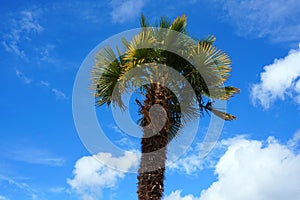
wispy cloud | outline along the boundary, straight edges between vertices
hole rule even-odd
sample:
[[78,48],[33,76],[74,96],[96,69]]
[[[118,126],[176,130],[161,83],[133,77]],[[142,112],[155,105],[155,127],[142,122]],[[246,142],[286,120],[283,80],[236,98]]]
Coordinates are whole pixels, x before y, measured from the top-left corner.
[[195,195],[189,194],[185,196],[183,196],[181,195],[182,191],[183,190],[177,190],[172,192],[170,193],[172,194],[170,194],[166,196],[165,196],[164,200],[200,200],[200,196],[199,198],[194,196]]
[[52,187],[51,189],[50,187],[48,191],[51,193],[56,193],[54,194],[62,193],[66,191],[66,188],[64,187]]
[[300,21],[298,20],[300,17],[300,1],[296,0],[288,0],[290,1],[282,0],[250,0],[246,1],[240,0],[213,0],[217,5],[222,7],[230,21],[237,27],[239,34],[244,35],[249,35],[257,37],[268,37],[271,41],[276,42],[288,42],[297,43],[299,42],[300,28]]
[[63,12],[66,16],[71,17],[77,21],[79,23],[93,23],[98,24],[103,22],[104,24],[109,18],[109,12],[107,9],[107,2],[105,1],[99,1],[91,3],[90,1],[57,1],[52,4],[53,8],[51,11],[59,13]]
[[42,80],[40,82],[39,80],[39,85],[40,85],[48,89],[55,95],[56,99],[59,99],[64,100],[68,99],[67,95],[65,93],[58,89],[51,86],[51,84],[49,82]]
[[65,159],[57,156],[52,155],[51,153],[45,150],[41,149],[23,149],[22,151],[18,150],[11,152],[12,156],[13,159],[33,164],[39,164],[51,166],[56,166],[60,167],[65,165]]
[[67,98],[66,94],[59,90],[55,88],[52,88],[51,91],[53,92],[57,99],[67,99]]
[[296,148],[300,147],[300,128],[294,135],[292,139],[289,140],[287,144],[288,144],[289,148],[294,149],[298,149]]
[[116,141],[116,143],[120,145],[125,148],[133,149],[137,147],[138,145],[128,137],[122,137],[122,138]]
[[113,156],[109,153],[100,153],[96,155],[92,156],[86,156],[81,158],[76,162],[74,172],[73,170],[74,178],[72,179],[68,179],[67,182],[76,193],[80,195],[81,199],[88,200],[95,200],[100,198],[101,196],[102,189],[107,188],[112,188],[116,187],[117,181],[125,177],[125,172],[133,168],[137,167],[139,158],[138,159],[138,155],[132,152],[125,152],[124,156],[116,157]]
[[108,127],[109,128],[113,130],[115,132],[120,134],[124,134],[124,133],[118,126],[113,124],[109,124]]
[[124,149],[129,150],[136,149],[136,147],[138,147],[140,143],[140,139],[136,137],[129,135],[121,130],[117,125],[113,124],[109,124],[107,127],[112,130],[116,133],[117,133],[117,138],[118,139],[114,140],[116,144],[121,146],[123,150]]
[[59,60],[55,58],[51,55],[54,50],[55,50],[56,46],[56,45],[51,44],[47,43],[49,44],[45,44],[42,46],[38,46],[34,48],[36,55],[38,55],[35,59],[37,63],[37,64],[42,65],[44,63],[56,64],[60,62]]
[[49,87],[50,85],[50,83],[46,81],[43,81],[43,80],[39,82],[42,86]]
[[112,10],[110,14],[111,14],[112,20],[115,23],[123,23],[127,21],[130,21],[137,17],[141,14],[141,11],[146,2],[146,0],[112,0],[110,4],[111,4]]
[[283,58],[279,59],[275,59],[273,63],[264,67],[264,71],[260,75],[260,83],[254,84],[251,89],[251,97],[254,104],[258,103],[262,105],[266,110],[270,107],[275,100],[279,99],[283,100],[286,98],[290,98],[300,105],[300,45],[299,48],[295,50],[291,50],[287,56]]
[[170,163],[168,161],[168,165],[171,171],[172,172],[181,173],[191,175],[193,175],[204,169],[207,169],[214,168],[217,162],[217,160],[225,150],[225,145],[220,140],[215,146],[213,150],[205,157],[202,156],[201,146],[204,144],[200,143],[197,143],[193,146],[190,147],[186,154],[179,159],[174,162]]
[[2,148],[0,148],[1,152],[0,155],[6,158],[7,159],[13,160],[20,161],[32,164],[38,164],[52,166],[60,167],[65,165],[65,159],[61,157],[55,155],[50,151],[46,149],[41,148],[27,147],[23,145],[9,146],[8,148],[6,145],[2,145]]
[[0,195],[0,200],[8,200],[10,199],[4,196]]
[[25,74],[20,71],[21,70],[15,69],[16,76],[20,79],[26,84],[29,84],[33,82],[33,80],[24,75]]
[[[6,182],[8,186],[6,187],[13,189],[11,190],[15,193],[20,191],[22,194],[27,196],[31,199],[33,200],[38,199],[44,200],[43,194],[42,194],[32,187],[26,183],[24,182],[19,181],[13,178],[5,176],[5,175],[0,174],[0,181],[2,181]],[[8,198],[4,197],[5,196],[1,196],[0,195],[0,200],[10,200]],[[26,198],[25,196],[22,197]],[[2,199],[1,198],[2,197]]]
[[27,76],[22,72],[18,69],[15,69],[16,76],[26,84],[31,84],[35,83],[37,86],[41,86],[46,88],[48,89],[55,95],[56,99],[59,99],[64,100],[68,99],[67,95],[62,91],[56,88],[52,87],[50,83],[48,82],[43,80],[39,81],[35,81]]
[[57,65],[60,61],[51,55],[57,46],[51,43],[54,43],[41,38],[46,29],[42,26],[40,22],[42,18],[45,13],[45,9],[41,7],[33,6],[33,8],[25,10],[19,12],[15,12],[5,13],[7,17],[5,19],[7,20],[5,29],[0,37],[1,43],[5,51],[14,55],[22,59],[22,60],[37,66],[50,63]]
[[3,35],[3,39],[2,44],[4,48],[7,52],[11,52],[24,59],[26,59],[26,54],[25,50],[21,47],[21,44],[22,40],[30,40],[30,35],[32,34],[36,34],[42,32],[44,29],[40,24],[38,20],[39,13],[36,11],[29,10],[25,10],[18,13],[18,18],[11,18],[11,20],[8,24],[9,24],[9,30]]

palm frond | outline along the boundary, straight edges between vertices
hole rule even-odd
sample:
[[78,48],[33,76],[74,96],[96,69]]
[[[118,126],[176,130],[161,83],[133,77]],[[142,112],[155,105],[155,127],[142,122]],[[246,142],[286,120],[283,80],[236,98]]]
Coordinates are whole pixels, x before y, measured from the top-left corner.
[[210,95],[209,93],[210,98],[215,99],[225,100],[229,100],[231,98],[236,94],[239,94],[240,90],[238,88],[231,86],[224,86],[226,87],[215,88],[211,88],[210,91]]
[[144,14],[141,14],[140,25],[143,29],[144,28],[151,26],[150,25],[146,18]]
[[[127,46],[127,50],[124,56],[124,60],[131,62],[133,67],[139,64],[141,64],[146,60],[153,57],[153,55],[151,55],[151,51],[152,52],[150,48],[155,41],[150,31],[143,31],[141,32],[133,37],[133,38]],[[125,39],[123,43],[125,43],[126,45]]]
[[216,37],[213,35],[208,35],[204,40],[203,38],[202,42],[209,43],[210,45],[214,45],[212,44],[216,41]]
[[166,28],[166,29],[170,27],[172,24],[169,18],[168,17],[164,17],[164,16],[160,18],[159,27],[162,28]]
[[183,33],[186,31],[186,26],[187,22],[186,24],[187,19],[186,15],[181,15],[183,16],[180,16],[176,18],[175,19],[172,24],[170,28],[171,30]]
[[211,108],[211,109],[210,111],[215,115],[223,119],[223,120],[230,121],[236,119],[236,116],[234,116],[225,112],[221,111]]
[[226,53],[221,50],[219,50],[214,46],[208,43],[200,41],[197,46],[197,48],[194,52],[193,59],[194,65],[202,75],[204,78],[208,87],[208,88],[215,87],[219,87],[223,85],[224,83],[228,78],[230,74],[229,74],[231,70],[231,61],[229,57]]
[[113,97],[113,92],[117,83],[121,79],[124,74],[124,69],[123,65],[125,62],[122,57],[117,58],[113,50],[109,47],[105,47],[97,54],[96,59],[96,64],[93,68],[92,73],[92,89],[95,91],[94,94],[96,98],[96,105],[100,106],[104,104],[110,105],[113,101],[122,108],[123,106],[120,96],[115,96],[115,100]]

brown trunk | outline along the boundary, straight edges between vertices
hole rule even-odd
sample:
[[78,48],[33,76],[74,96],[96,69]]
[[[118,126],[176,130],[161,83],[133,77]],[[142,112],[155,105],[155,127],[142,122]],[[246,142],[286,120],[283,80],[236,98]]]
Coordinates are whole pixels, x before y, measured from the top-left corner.
[[[142,153],[140,166],[137,177],[138,181],[138,192],[137,190],[139,200],[161,200],[164,190],[164,182],[165,164],[167,157],[166,155],[167,153],[168,136],[167,131],[169,127],[168,117],[170,116],[168,108],[167,99],[166,99],[168,91],[166,88],[161,87],[157,84],[152,84],[150,90],[149,88],[143,105],[139,105],[141,106],[141,111],[144,117],[142,124],[144,133],[143,137],[141,141],[141,149]],[[150,107],[156,104],[159,104],[164,108],[165,112],[166,123],[157,130],[153,125],[154,119],[150,118],[151,114],[149,116]],[[160,120],[164,116],[159,116],[159,112],[155,117]]]
[[[154,136],[142,139],[142,154],[141,161],[138,178],[138,200],[161,200],[164,190],[164,175],[165,169],[166,153],[166,149],[167,141],[165,137],[159,136]],[[157,152],[149,155],[145,155],[145,153],[149,153],[159,149],[164,148]]]

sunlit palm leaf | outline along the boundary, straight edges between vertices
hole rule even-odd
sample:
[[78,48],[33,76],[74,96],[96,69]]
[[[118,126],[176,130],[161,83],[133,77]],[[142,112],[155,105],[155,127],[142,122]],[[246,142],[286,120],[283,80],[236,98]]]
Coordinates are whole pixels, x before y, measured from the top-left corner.
[[230,86],[225,86],[227,87],[214,88],[210,89],[210,97],[213,99],[228,100],[236,94],[239,94],[240,90],[237,88]]
[[208,35],[203,41],[202,39],[202,42],[209,43],[210,45],[214,45],[212,44],[216,41],[216,37],[212,35]]
[[171,30],[184,33],[185,31],[186,33],[186,26],[187,22],[186,24],[187,19],[186,15],[182,15],[182,16],[177,17],[173,22],[170,28]]
[[225,112],[221,111],[211,108],[210,111],[217,116],[227,121],[230,121],[236,119],[236,116],[234,116]]
[[[155,42],[155,38],[153,38],[153,36],[150,31],[143,31],[141,32],[133,37],[133,38],[126,47],[127,47],[127,50],[124,56],[124,60],[125,60],[132,63],[132,67],[134,67],[139,64],[142,64],[145,60],[150,59],[153,57],[152,52],[154,52],[150,49],[149,49],[153,44]],[[124,39],[123,42],[126,46],[126,43]]]

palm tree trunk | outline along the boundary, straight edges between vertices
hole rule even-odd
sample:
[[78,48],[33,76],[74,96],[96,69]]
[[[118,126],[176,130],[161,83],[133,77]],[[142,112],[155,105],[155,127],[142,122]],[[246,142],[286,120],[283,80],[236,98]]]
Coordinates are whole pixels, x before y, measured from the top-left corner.
[[[141,144],[142,142],[142,154],[141,161],[138,178],[138,200],[161,200],[164,190],[164,180],[165,176],[164,175],[165,171],[166,151],[167,139],[162,136],[153,136],[149,138],[143,138]],[[164,148],[157,152],[153,153],[153,151],[160,149],[160,148]],[[147,155],[148,152],[151,155]]]
[[[161,200],[164,190],[165,166],[166,161],[167,157],[167,153],[168,135],[167,133],[169,125],[168,120],[169,115],[167,102],[166,98],[166,94],[167,90],[157,84],[152,84],[150,89],[147,94],[143,105],[141,105],[141,112],[144,116],[142,124],[144,133],[141,142],[141,149],[142,153],[140,166],[137,177],[138,181],[138,192],[137,190],[139,200]],[[150,117],[149,113],[150,109],[154,104],[158,104],[162,106],[166,112],[167,116],[166,122],[161,129],[157,131],[153,127],[153,118],[151,125]],[[156,116],[158,120],[162,116],[157,116]]]

